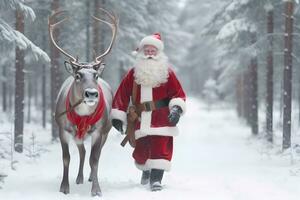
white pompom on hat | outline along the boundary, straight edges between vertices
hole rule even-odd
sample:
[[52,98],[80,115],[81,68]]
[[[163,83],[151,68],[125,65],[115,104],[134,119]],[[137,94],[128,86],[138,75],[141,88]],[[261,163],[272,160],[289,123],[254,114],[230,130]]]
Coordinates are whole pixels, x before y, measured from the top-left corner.
[[143,38],[140,43],[138,47],[135,51],[132,52],[132,56],[133,54],[134,56],[138,54],[138,50],[139,51],[146,45],[151,45],[155,46],[158,50],[159,51],[163,51],[164,47],[164,45],[161,39],[161,37],[160,33],[155,33],[152,35],[150,35]]
[[137,48],[133,51],[132,51],[131,55],[132,53],[132,56],[137,56],[138,52],[139,52],[139,48]]

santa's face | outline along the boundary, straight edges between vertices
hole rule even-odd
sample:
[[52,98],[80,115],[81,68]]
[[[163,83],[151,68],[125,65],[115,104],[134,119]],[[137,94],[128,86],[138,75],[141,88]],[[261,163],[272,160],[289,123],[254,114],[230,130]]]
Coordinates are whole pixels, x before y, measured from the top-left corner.
[[161,84],[166,82],[168,77],[168,60],[164,53],[163,52],[159,52],[157,48],[155,46],[149,45],[145,45],[143,49],[138,53],[135,65],[135,71],[134,75],[135,77],[135,81],[139,84],[147,86],[156,87],[157,87]]
[[144,55],[149,58],[150,58],[157,55],[158,51],[158,50],[155,46],[151,45],[145,45],[143,48]]

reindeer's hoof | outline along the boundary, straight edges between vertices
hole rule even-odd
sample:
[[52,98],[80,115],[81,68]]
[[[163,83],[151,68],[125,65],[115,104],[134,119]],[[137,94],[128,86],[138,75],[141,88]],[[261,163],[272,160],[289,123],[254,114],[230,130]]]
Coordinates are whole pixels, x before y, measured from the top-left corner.
[[97,186],[93,186],[91,191],[91,195],[93,196],[97,196],[101,197],[102,195],[101,189],[100,189],[99,185],[95,185]]
[[100,191],[98,192],[92,192],[91,194],[94,198],[96,196],[101,197],[102,196],[102,192]]
[[83,179],[84,181],[83,175],[78,175],[76,181],[77,184],[83,184]]
[[69,184],[67,183],[62,183],[60,187],[60,192],[65,193],[63,194],[67,194],[70,193]]

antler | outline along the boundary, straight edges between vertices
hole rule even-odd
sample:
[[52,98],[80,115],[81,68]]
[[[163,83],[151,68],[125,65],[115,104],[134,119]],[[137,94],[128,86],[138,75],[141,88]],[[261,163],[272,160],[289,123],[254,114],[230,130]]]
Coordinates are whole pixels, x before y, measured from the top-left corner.
[[112,22],[108,22],[95,16],[91,16],[96,20],[102,22],[110,26],[110,27],[112,31],[112,38],[110,43],[107,49],[104,53],[99,56],[95,58],[95,62],[101,62],[103,57],[107,55],[111,50],[116,37],[117,28],[118,24],[118,20],[116,16],[113,14],[112,14],[106,10],[102,8],[99,8],[99,10],[103,11],[108,17],[111,21]]
[[61,11],[58,11],[54,13],[50,16],[49,15],[48,22],[48,27],[50,38],[54,46],[62,53],[66,56],[70,58],[70,60],[73,64],[78,61],[72,56],[65,51],[60,47],[58,45],[54,39],[53,34],[54,29],[63,22],[70,19],[68,18],[70,17],[66,17],[59,21],[55,23],[54,22],[56,17],[61,14],[63,13],[67,13],[66,9]]

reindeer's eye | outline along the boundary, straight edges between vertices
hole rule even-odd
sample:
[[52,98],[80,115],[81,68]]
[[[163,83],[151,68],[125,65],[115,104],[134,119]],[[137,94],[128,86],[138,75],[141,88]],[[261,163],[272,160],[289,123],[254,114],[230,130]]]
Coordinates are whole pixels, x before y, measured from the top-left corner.
[[96,72],[96,74],[94,74],[95,81],[96,80],[100,77],[99,76]]
[[78,83],[81,79],[81,76],[78,72],[75,76],[75,79]]

